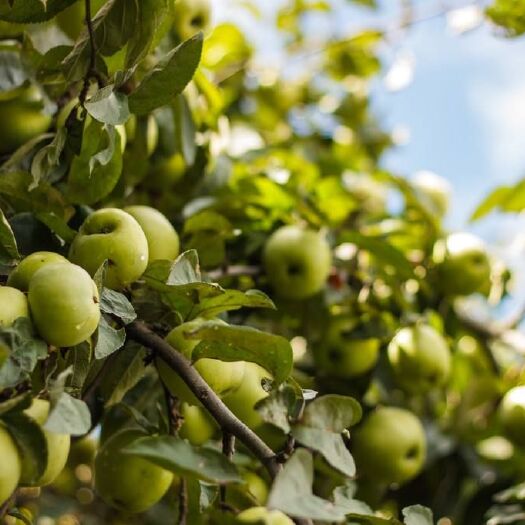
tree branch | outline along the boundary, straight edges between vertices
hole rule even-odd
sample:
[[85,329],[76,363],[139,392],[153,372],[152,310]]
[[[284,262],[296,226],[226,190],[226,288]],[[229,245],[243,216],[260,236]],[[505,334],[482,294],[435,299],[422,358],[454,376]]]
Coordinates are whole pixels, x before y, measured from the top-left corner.
[[87,28],[89,39],[90,49],[89,64],[87,72],[84,80],[84,84],[81,92],[79,96],[79,99],[82,104],[85,102],[89,89],[89,82],[91,78],[95,78],[100,85],[101,77],[96,70],[96,64],[97,50],[92,19],[91,0],[84,0],[85,6],[85,23]]
[[277,461],[274,451],[270,448],[248,427],[234,415],[203,379],[187,359],[180,353],[175,350],[172,346],[150,329],[142,321],[135,321],[125,327],[128,336],[154,352],[166,362],[172,369],[176,371],[197,398],[219,424],[223,431],[239,439],[264,465],[272,478],[280,471],[281,467]]

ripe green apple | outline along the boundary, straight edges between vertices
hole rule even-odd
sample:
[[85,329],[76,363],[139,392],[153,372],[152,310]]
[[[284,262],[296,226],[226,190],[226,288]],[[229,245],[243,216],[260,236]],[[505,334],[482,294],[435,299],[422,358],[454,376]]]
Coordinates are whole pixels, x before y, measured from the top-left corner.
[[518,386],[511,389],[506,393],[501,402],[498,409],[498,414],[504,433],[512,442],[521,447],[525,447],[525,386]]
[[269,490],[268,485],[264,479],[254,472],[250,471],[244,471],[241,475],[244,483],[238,485],[234,484],[226,486],[226,493],[225,502],[235,508],[243,509],[254,504],[264,505],[268,498]]
[[20,479],[22,467],[18,449],[12,437],[4,427],[0,426],[0,506],[8,500],[16,488]]
[[262,418],[254,407],[260,401],[270,394],[262,387],[262,381],[264,378],[273,379],[270,373],[256,363],[246,362],[244,375],[241,383],[239,387],[222,398],[224,402],[236,416],[244,422],[249,427],[253,429],[261,426],[263,422]]
[[445,383],[450,375],[451,367],[451,354],[449,346],[443,336],[430,325],[419,323],[413,326],[401,328],[395,335],[388,346],[388,358],[396,380],[401,387],[410,393],[424,393]]
[[419,171],[414,176],[411,181],[416,195],[423,205],[436,216],[441,217],[445,215],[448,210],[452,192],[451,187],[447,180],[440,176],[430,171]]
[[374,367],[379,357],[380,341],[376,338],[368,338],[364,339],[352,338],[352,333],[356,327],[356,320],[345,317],[340,317],[331,320],[321,343],[315,347],[314,351],[317,367],[329,375],[343,379],[355,377],[364,374]]
[[491,265],[485,244],[481,239],[469,233],[464,232],[452,233],[444,240],[438,241],[434,248],[433,258],[436,265],[438,284],[443,292],[452,296],[469,295],[476,292],[484,292],[490,283],[491,271]]
[[321,291],[331,270],[332,257],[330,247],[323,235],[312,230],[304,229],[298,226],[291,225],[282,227],[273,233],[267,241],[264,253],[264,263],[269,282],[277,293],[286,298],[300,300],[315,294]]
[[[41,477],[37,480],[32,482],[32,476],[33,466],[28,458],[22,458],[22,468],[21,483],[34,486],[46,486],[53,482],[65,467],[67,461],[70,448],[70,436],[67,434],[58,434],[42,429],[47,443],[47,465],[45,470]],[[48,418],[50,409],[50,404],[47,400],[41,399],[34,399],[30,407],[24,411],[26,415],[30,417],[43,428]]]
[[70,247],[69,256],[70,260],[86,269],[93,276],[105,260],[109,261],[105,285],[109,288],[119,290],[124,288],[139,278],[146,269],[148,262],[148,243],[144,232],[134,217],[122,210],[114,208],[107,208],[97,210],[87,217]]
[[[244,375],[245,363],[241,361],[237,362],[224,362],[217,359],[204,358],[199,360],[193,365],[213,391],[222,397],[235,390],[240,386]],[[157,361],[157,369],[163,382],[173,395],[194,405],[201,404],[176,372],[171,369],[160,357]],[[185,334],[197,328],[203,323],[203,319],[196,319],[173,329],[166,337],[167,342],[186,357],[191,360],[193,350],[200,341],[187,338]]]
[[109,505],[124,512],[133,514],[143,512],[158,502],[168,490],[173,480],[173,474],[140,457],[122,453],[122,449],[137,439],[148,435],[139,429],[125,429],[115,434],[99,449],[95,461],[95,489],[102,499]]
[[358,474],[364,478],[368,478],[378,483],[391,484],[401,484],[415,477],[421,470],[425,461],[426,449],[426,440],[423,426],[417,417],[409,411],[401,408],[391,407],[383,407],[375,409],[354,432],[352,437],[353,441],[352,452],[356,461]]
[[265,525],[294,525],[294,522],[282,512],[275,510],[270,510],[264,507],[253,507],[238,514],[237,518],[239,522],[257,524],[262,523]]
[[192,444],[198,446],[202,445],[208,441],[214,436],[218,429],[217,425],[205,409],[200,406],[192,405],[183,401],[180,410],[181,414],[185,419],[180,429],[179,433],[182,438],[186,439]]
[[[56,17],[57,26],[72,40],[76,40],[84,28],[85,26],[85,4],[84,0],[77,0],[76,2],[66,9],[60,12]],[[100,8],[105,2],[107,0],[91,0],[91,16],[93,18]]]
[[177,0],[174,7],[174,29],[181,40],[187,40],[200,31],[206,32],[209,28],[211,23],[211,5],[210,0]]
[[8,100],[0,101],[0,122],[10,124],[0,126],[0,154],[6,154],[15,150],[31,139],[47,131],[52,121],[52,116],[43,112],[44,106],[41,94],[36,87],[30,86],[15,98]]
[[8,327],[12,325],[17,318],[24,317],[29,317],[29,310],[27,298],[20,290],[7,286],[0,286],[0,304],[2,305],[0,311],[0,327]]
[[163,214],[152,207],[136,205],[125,207],[124,210],[135,218],[142,228],[145,234],[148,244],[149,262],[156,260],[173,260],[179,255],[179,238],[175,229],[168,219]]
[[29,286],[29,304],[32,318],[41,337],[49,344],[59,347],[70,347],[78,344],[89,338],[96,330],[100,319],[99,294],[95,284],[87,272],[79,266],[73,264],[56,263],[43,266],[32,277]]
[[35,272],[45,265],[55,263],[70,263],[67,259],[58,253],[52,252],[43,251],[33,253],[24,258],[10,274],[8,278],[7,284],[24,292],[27,292],[29,288],[29,283]]

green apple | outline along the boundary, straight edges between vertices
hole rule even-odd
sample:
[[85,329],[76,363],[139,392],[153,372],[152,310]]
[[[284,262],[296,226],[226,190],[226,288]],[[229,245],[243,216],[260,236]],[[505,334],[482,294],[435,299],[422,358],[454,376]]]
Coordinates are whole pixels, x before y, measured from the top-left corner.
[[298,226],[291,225],[280,228],[271,235],[266,244],[264,252],[264,265],[269,282],[277,293],[286,298],[299,300],[313,295],[321,291],[330,273],[332,258],[330,247],[324,236],[315,231],[302,228]]
[[144,182],[150,188],[160,190],[172,187],[180,181],[184,175],[186,169],[186,165],[183,157],[180,153],[176,153],[168,157],[163,158],[154,162]]
[[520,447],[525,447],[525,386],[518,386],[511,389],[506,393],[501,402],[498,409],[498,414],[504,433],[512,442]]
[[[47,465],[45,470],[41,477],[36,481],[32,481],[33,466],[29,458],[22,458],[22,468],[21,483],[26,485],[41,486],[48,485],[54,481],[64,468],[67,461],[70,448],[70,436],[66,434],[53,433],[42,428],[47,444]],[[30,407],[24,411],[26,415],[30,417],[39,425],[43,427],[48,419],[50,408],[50,404],[47,400],[41,399],[34,399]]]
[[11,326],[15,320],[21,317],[29,317],[29,310],[27,298],[20,290],[7,286],[0,286],[0,304],[2,305],[0,311],[0,328]]
[[410,393],[424,393],[445,383],[449,377],[451,369],[451,354],[449,346],[443,336],[434,328],[427,324],[419,323],[413,326],[401,328],[395,335],[388,346],[388,358],[396,380],[401,387]]
[[234,484],[226,486],[226,493],[225,502],[231,506],[240,509],[248,507],[255,503],[259,505],[264,505],[268,498],[269,490],[267,482],[255,472],[249,471],[245,471],[241,474],[244,484]]
[[131,115],[124,125],[125,127],[127,142],[132,143],[139,139],[144,140],[146,152],[149,157],[153,154],[157,147],[159,139],[159,130],[157,122],[152,114],[143,118],[139,121],[135,115]]
[[[241,361],[237,362],[224,362],[217,359],[203,358],[194,363],[194,367],[208,384],[212,390],[222,397],[235,390],[240,386],[244,375],[245,363]],[[174,396],[195,405],[201,404],[176,372],[171,369],[160,357],[157,361],[157,369],[163,382]],[[198,345],[199,340],[186,338],[186,334],[202,325],[203,319],[196,319],[190,322],[185,323],[173,329],[166,338],[167,342],[191,361],[193,349]]]
[[10,274],[8,278],[7,284],[24,292],[27,292],[29,288],[29,283],[35,272],[45,265],[55,263],[70,263],[67,259],[58,253],[52,252],[43,251],[33,253],[24,258]]
[[122,210],[114,208],[105,208],[94,212],[86,218],[70,247],[69,256],[70,260],[86,269],[93,276],[104,261],[108,260],[108,266],[105,285],[109,288],[120,290],[137,280],[146,269],[148,262],[148,242],[143,230],[134,217]]
[[74,346],[88,339],[96,331],[100,319],[99,294],[95,284],[87,272],[77,265],[72,264],[54,263],[42,267],[33,276],[30,281],[28,298],[32,318],[40,335],[48,344],[60,347],[69,347]]
[[253,507],[238,514],[237,519],[242,523],[249,523],[258,524],[262,523],[265,525],[294,525],[294,522],[282,512],[275,510],[270,510],[264,507]]
[[192,444],[198,446],[202,445],[211,439],[216,433],[218,428],[212,417],[201,406],[191,405],[189,403],[183,402],[180,409],[181,414],[184,420],[179,432],[181,437],[188,440]]
[[124,512],[132,514],[143,512],[158,502],[168,490],[173,480],[173,474],[140,457],[122,453],[122,449],[137,439],[148,436],[141,429],[125,429],[115,434],[99,449],[95,461],[95,489],[102,499],[109,505]]
[[424,429],[419,419],[411,412],[402,408],[388,407],[380,407],[373,411],[353,433],[352,440],[352,452],[356,462],[359,475],[379,483],[390,484],[401,484],[415,477],[421,470],[425,461],[426,451],[426,441]]
[[181,40],[187,40],[200,31],[206,32],[209,28],[211,23],[211,4],[210,0],[177,0],[174,9],[174,29]]
[[[85,0],[77,0],[76,2],[66,9],[60,12],[56,17],[57,26],[72,40],[76,40],[84,28],[85,26]],[[97,12],[106,0],[91,0],[91,13],[92,19]]]
[[442,177],[430,171],[418,171],[413,177],[411,182],[415,192],[422,205],[435,215],[441,217],[445,215],[448,210],[450,202],[452,190],[448,181]]
[[222,398],[224,402],[232,412],[248,426],[253,429],[259,427],[263,424],[263,420],[255,408],[255,405],[264,398],[268,397],[269,393],[263,388],[262,384],[263,378],[273,379],[270,373],[256,363],[246,362],[244,374],[240,386]]
[[329,375],[343,379],[355,377],[364,374],[374,367],[379,358],[380,342],[378,338],[353,338],[352,334],[356,328],[356,320],[346,317],[340,317],[331,320],[321,343],[315,346],[314,351],[316,363],[320,370]]
[[457,232],[449,235],[446,239],[438,241],[434,248],[433,257],[436,267],[439,286],[444,293],[454,296],[469,295],[476,292],[484,292],[490,283],[491,271],[491,265],[486,246],[481,239],[469,233],[463,232]]
[[10,124],[0,126],[0,154],[6,154],[15,150],[31,139],[47,131],[52,121],[52,116],[43,112],[44,106],[41,94],[36,87],[30,86],[21,93],[16,98],[4,101],[0,101],[0,122]]
[[145,234],[148,244],[149,262],[156,260],[173,260],[179,255],[179,238],[175,229],[168,219],[163,214],[152,207],[136,205],[125,207],[124,210],[135,218],[142,228]]
[[22,468],[18,449],[12,437],[4,427],[0,426],[0,506],[7,501],[15,490],[19,482]]

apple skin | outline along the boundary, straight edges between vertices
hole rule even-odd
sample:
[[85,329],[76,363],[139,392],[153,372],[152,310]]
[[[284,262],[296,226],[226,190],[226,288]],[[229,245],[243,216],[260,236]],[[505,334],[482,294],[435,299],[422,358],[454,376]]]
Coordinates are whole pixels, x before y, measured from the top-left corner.
[[397,382],[403,389],[414,394],[427,392],[444,384],[450,376],[452,358],[449,346],[443,336],[431,326],[426,324],[417,324],[410,327],[404,327],[395,334],[388,347],[388,358]]
[[463,232],[451,233],[445,240],[438,241],[434,248],[433,258],[436,266],[439,287],[446,294],[453,296],[463,296],[478,292],[484,292],[490,284],[491,270],[491,265],[484,242],[479,238],[469,233]]
[[209,28],[211,23],[211,4],[210,0],[177,0],[174,7],[174,29],[181,40],[186,40],[190,38],[200,31],[206,32]]
[[174,186],[181,180],[184,175],[186,169],[186,165],[183,156],[179,153],[175,153],[175,154],[157,161],[152,166],[144,182],[149,188],[156,189],[162,189]]
[[69,264],[68,260],[60,254],[53,252],[42,251],[40,252],[35,252],[25,257],[11,273],[8,278],[7,284],[24,292],[27,292],[29,288],[29,283],[33,275],[42,267],[48,264],[57,263],[64,263]]
[[99,294],[95,284],[87,272],[79,266],[73,264],[53,263],[40,268],[32,277],[29,287],[29,303],[32,319],[40,335],[48,344],[60,347],[69,347],[74,346],[88,339],[96,331],[100,319]]
[[448,181],[442,177],[430,171],[420,171],[415,173],[411,181],[413,187],[416,195],[422,204],[435,215],[442,218],[447,212],[449,208],[452,190]]
[[[59,13],[56,17],[57,26],[72,40],[76,40],[84,28],[85,26],[85,5],[84,0],[77,0],[74,4]],[[93,17],[105,2],[105,0],[91,0],[91,16]]]
[[516,445],[520,447],[525,447],[525,386],[518,386],[510,389],[505,395],[498,408],[498,414],[505,436]]
[[0,463],[0,506],[7,501],[16,488],[20,479],[22,468],[18,449],[12,437],[4,427],[0,425],[0,456],[2,460]]
[[252,507],[252,508],[245,510],[237,515],[237,519],[242,523],[250,523],[257,524],[262,523],[265,525],[294,525],[294,522],[282,512],[275,510],[270,510],[264,507]]
[[[147,155],[150,156],[154,153],[158,145],[159,139],[159,130],[157,122],[153,115],[148,115],[144,123],[145,127],[144,133],[145,147]],[[137,139],[137,127],[139,124],[136,115],[131,115],[124,125],[127,139],[127,142],[132,143]]]
[[140,457],[122,453],[121,450],[137,439],[148,435],[139,429],[125,429],[113,435],[99,450],[95,459],[95,490],[107,504],[121,511],[132,514],[143,512],[158,502],[171,486],[173,479],[172,473]]
[[356,461],[358,474],[375,482],[387,484],[402,484],[416,476],[421,470],[425,462],[426,450],[426,440],[423,426],[417,417],[407,410],[394,407],[381,407],[372,412],[361,425],[356,428],[352,436],[352,453]]
[[44,106],[40,93],[36,87],[30,86],[23,91],[20,95],[13,99],[4,101],[0,101],[0,122],[9,123],[9,125],[0,126],[0,154],[6,154],[15,150],[31,139],[47,131],[52,121],[51,115],[43,113]]
[[[224,362],[217,359],[203,358],[194,363],[194,367],[208,384],[212,390],[222,397],[239,388],[243,380],[245,365],[244,361],[234,362]],[[174,396],[193,405],[201,404],[176,372],[171,369],[162,359],[157,359],[157,369],[163,382]],[[166,341],[178,351],[191,360],[193,350],[200,341],[186,338],[185,333],[197,328],[205,321],[201,319],[196,319],[173,329],[166,337]]]
[[148,262],[148,244],[147,239],[141,227],[134,217],[122,210],[114,208],[105,208],[94,212],[86,218],[70,247],[69,257],[72,262],[81,266],[93,276],[105,260],[109,261],[106,277],[105,286],[120,291],[139,278],[146,269]]
[[0,328],[11,326],[15,320],[21,317],[29,317],[29,308],[27,299],[24,293],[17,289],[7,286],[0,286],[0,303],[2,306],[0,312]]
[[380,342],[378,338],[356,339],[351,338],[351,333],[356,324],[353,319],[341,317],[331,320],[322,342],[314,348],[316,363],[320,370],[331,376],[344,379],[358,376],[364,374],[374,367],[379,358]]
[[326,240],[320,233],[297,226],[291,225],[279,228],[271,235],[266,244],[264,252],[264,265],[268,279],[276,293],[285,298],[299,300],[316,294],[322,290],[329,275],[331,268],[332,256],[330,247]]
[[184,421],[180,429],[179,434],[182,438],[186,439],[192,444],[196,446],[202,445],[211,439],[216,433],[218,428],[214,421],[202,407],[183,402],[181,406],[180,414],[184,417]]
[[246,471],[241,474],[244,484],[234,484],[226,486],[226,491],[225,502],[235,508],[242,509],[250,506],[255,503],[259,505],[264,505],[268,498],[269,490],[268,485],[264,479],[254,472],[250,471]]
[[263,387],[261,382],[265,378],[273,379],[270,373],[256,363],[246,362],[244,375],[240,386],[234,391],[223,397],[223,400],[230,410],[250,428],[255,429],[261,426],[263,422],[262,418],[254,407],[258,402],[270,395]]
[[[50,484],[55,480],[65,467],[68,458],[70,447],[70,436],[67,434],[58,434],[42,429],[47,443],[48,461],[45,471],[39,479],[31,483],[31,478],[32,466],[29,462],[22,459],[22,473],[20,482],[25,485],[40,486],[45,486]],[[34,399],[31,406],[23,412],[42,427],[45,423],[49,415],[50,408],[50,404],[47,400],[39,399]]]
[[153,207],[137,205],[125,207],[124,210],[135,218],[144,231],[148,243],[149,263],[155,260],[174,260],[179,254],[179,248],[180,244],[179,237],[175,229],[167,218],[160,212]]

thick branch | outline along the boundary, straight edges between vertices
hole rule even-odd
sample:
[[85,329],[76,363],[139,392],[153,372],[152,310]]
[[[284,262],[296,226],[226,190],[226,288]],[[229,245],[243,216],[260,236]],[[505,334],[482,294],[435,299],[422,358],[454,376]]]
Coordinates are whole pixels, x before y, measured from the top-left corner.
[[203,379],[187,359],[164,340],[147,327],[143,322],[135,321],[126,327],[128,336],[151,350],[165,361],[180,376],[197,398],[219,424],[223,431],[236,437],[265,465],[272,478],[279,472],[280,466],[277,461],[275,453],[248,427],[234,415]]

